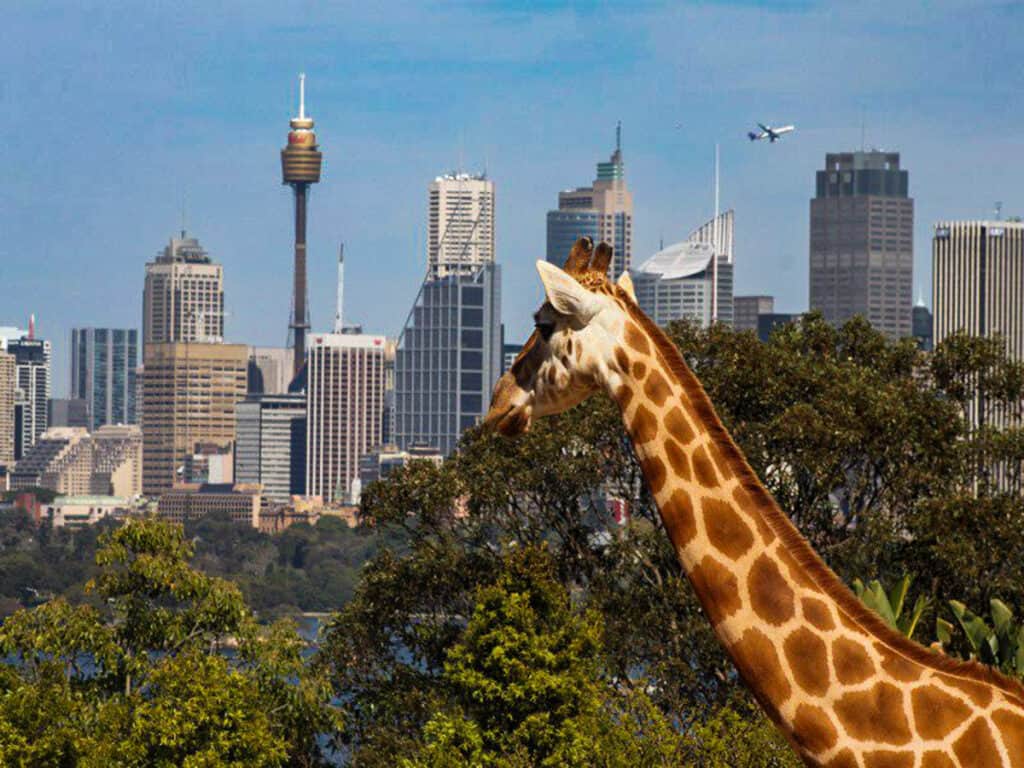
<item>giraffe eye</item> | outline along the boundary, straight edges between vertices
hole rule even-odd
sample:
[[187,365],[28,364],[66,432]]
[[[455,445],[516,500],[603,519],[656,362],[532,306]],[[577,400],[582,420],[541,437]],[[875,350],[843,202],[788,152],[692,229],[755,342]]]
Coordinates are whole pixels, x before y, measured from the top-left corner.
[[549,319],[540,311],[534,313],[535,327],[545,342],[549,340],[555,329],[555,323]]

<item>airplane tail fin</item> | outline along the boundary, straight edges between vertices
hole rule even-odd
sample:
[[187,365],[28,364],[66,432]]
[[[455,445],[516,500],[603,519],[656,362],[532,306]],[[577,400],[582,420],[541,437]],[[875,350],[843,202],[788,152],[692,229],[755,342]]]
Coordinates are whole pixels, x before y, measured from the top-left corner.
[[754,141],[758,139],[758,134],[757,134],[753,132],[748,132],[748,137],[750,141]]

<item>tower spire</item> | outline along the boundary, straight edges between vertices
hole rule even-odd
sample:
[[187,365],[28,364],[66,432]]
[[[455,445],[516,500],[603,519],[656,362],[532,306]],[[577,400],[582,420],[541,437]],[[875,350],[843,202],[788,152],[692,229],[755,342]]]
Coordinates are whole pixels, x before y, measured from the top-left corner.
[[300,72],[299,79],[299,85],[300,97],[299,112],[298,116],[300,120],[305,120],[304,97],[304,90],[305,74]]
[[618,120],[616,128],[616,153],[621,152],[621,120]]
[[334,327],[334,333],[339,334],[344,332],[343,311],[344,281],[344,243],[341,243],[339,247],[337,283],[336,312]]

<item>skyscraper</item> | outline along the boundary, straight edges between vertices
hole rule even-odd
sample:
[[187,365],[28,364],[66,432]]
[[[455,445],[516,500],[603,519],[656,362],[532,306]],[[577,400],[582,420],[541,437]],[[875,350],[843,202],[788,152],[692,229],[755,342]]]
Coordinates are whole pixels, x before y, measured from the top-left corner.
[[481,265],[472,275],[451,275],[424,283],[400,339],[395,364],[395,443],[405,451],[418,444],[434,447],[446,455],[454,450],[462,431],[476,424],[488,406],[491,392],[501,373],[502,351],[500,316],[500,267],[496,264]]
[[282,183],[292,187],[294,199],[294,230],[293,313],[289,327],[292,342],[293,358],[293,376],[298,374],[305,361],[306,337],[309,326],[307,299],[307,271],[306,230],[308,193],[310,185],[318,183],[320,179],[322,156],[313,130],[314,120],[305,114],[304,95],[304,84],[305,74],[300,74],[300,89],[299,114],[291,120],[287,146],[281,150]]
[[14,407],[15,393],[16,369],[14,357],[6,352],[6,340],[0,337],[0,468],[10,469],[14,465],[15,419]]
[[6,351],[14,357],[15,367],[14,411],[14,456],[16,460],[22,458],[48,426],[47,415],[49,395],[51,390],[51,345],[49,341],[32,338],[34,334],[31,328],[28,333],[20,338],[6,338]]
[[304,495],[305,488],[306,396],[301,394],[251,394],[236,406],[236,427],[234,480],[238,483],[262,485],[264,497],[276,502],[287,503],[291,495]]
[[[719,216],[717,223],[713,220],[694,230],[687,240],[665,247],[631,272],[639,306],[660,326],[675,320],[690,319],[705,327],[712,325],[714,308],[713,295],[717,289],[718,322],[731,326],[733,319],[733,211],[727,211]],[[718,263],[717,286],[715,282],[714,257]],[[714,244],[717,235],[718,249]]]
[[94,431],[100,426],[108,424],[136,424],[136,369],[138,362],[138,332],[134,329],[76,328],[71,331],[71,398],[87,402],[89,431]]
[[900,153],[871,150],[826,155],[825,168],[816,173],[816,194],[810,205],[810,309],[822,311],[826,320],[834,324],[841,324],[855,315],[862,315],[875,327],[893,337],[909,337],[911,330],[913,243],[913,199],[908,196],[908,171],[900,169]]
[[452,273],[469,274],[481,266],[495,262],[495,184],[484,175],[474,175],[460,172],[439,176],[429,185],[428,238],[428,278],[433,279],[446,276]]
[[224,332],[224,312],[223,267],[213,262],[194,237],[187,237],[183,230],[180,238],[172,238],[168,246],[151,262],[147,264],[143,302],[143,345],[182,342],[200,342],[207,343],[223,341]]
[[597,177],[591,186],[567,190],[559,193],[557,209],[547,213],[547,260],[561,267],[577,238],[588,236],[596,243],[607,242],[615,248],[610,274],[615,278],[632,265],[633,206],[632,196],[626,185],[623,157],[621,147],[621,123],[616,130],[616,147],[609,160],[597,163]]
[[144,438],[143,461],[143,493],[157,495],[169,489],[184,470],[186,459],[195,453],[197,444],[229,445],[235,438],[235,405],[245,397],[248,348],[244,345],[175,343],[146,345],[144,360],[142,426]]
[[934,343],[939,345],[946,337],[963,330],[972,335],[989,337],[999,334],[1005,339],[1008,354],[1015,360],[1024,360],[1024,225],[1018,221],[940,221],[935,227],[933,241],[933,281]]
[[481,176],[458,174],[435,178],[428,189],[428,270],[398,341],[394,366],[394,440],[402,450],[425,443],[447,454],[454,449],[460,434],[482,416],[501,370],[500,267],[495,262],[494,183]]
[[360,458],[381,443],[385,394],[386,339],[382,336],[363,334],[313,334],[309,348],[307,374],[306,495],[320,496],[327,502],[351,502],[353,495],[353,483],[358,477]]

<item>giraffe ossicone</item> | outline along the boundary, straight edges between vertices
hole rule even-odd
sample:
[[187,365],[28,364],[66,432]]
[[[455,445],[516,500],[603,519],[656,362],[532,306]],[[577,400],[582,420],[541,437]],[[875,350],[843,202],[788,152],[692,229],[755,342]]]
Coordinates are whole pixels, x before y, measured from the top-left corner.
[[617,402],[666,531],[710,622],[745,683],[806,764],[828,768],[1024,768],[1024,686],[985,667],[935,654],[894,632],[856,598],[825,565],[764,488],[717,417],[710,400],[672,342],[638,307],[628,275],[613,284],[606,275],[613,249],[583,237],[573,246],[564,269],[537,262],[547,299],[535,315],[536,328],[512,366],[496,386],[485,422],[507,437],[526,431],[534,419],[563,411],[602,390]]

